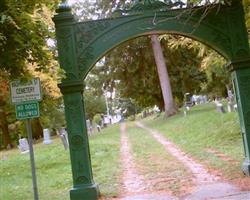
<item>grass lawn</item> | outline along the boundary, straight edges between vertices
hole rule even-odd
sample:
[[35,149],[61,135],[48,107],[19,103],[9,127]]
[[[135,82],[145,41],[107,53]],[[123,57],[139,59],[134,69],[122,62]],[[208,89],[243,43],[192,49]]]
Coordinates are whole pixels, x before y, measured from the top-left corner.
[[183,168],[183,164],[166,151],[164,147],[155,140],[148,132],[143,129],[137,127],[137,129],[133,123],[129,123],[131,124],[127,127],[127,131],[131,145],[132,152],[137,168],[139,174],[142,175],[147,185],[148,191],[161,191],[168,192],[175,195],[184,194],[187,187],[192,186],[192,173],[185,168]]
[[240,167],[243,157],[243,147],[239,123],[238,114],[235,112],[222,114],[215,110],[215,105],[211,103],[211,104],[193,106],[185,118],[182,111],[174,116],[164,120],[163,114],[157,118],[146,118],[144,121],[148,126],[157,130],[164,134],[169,139],[178,145],[183,151],[187,152],[196,159],[209,166],[222,172],[224,176],[229,179],[237,178],[243,176]]
[[[53,140],[53,144],[47,145],[42,144],[42,142],[34,145],[34,149],[36,166],[37,180],[39,196],[41,200],[69,200],[69,191],[72,186],[71,168],[69,158],[69,151],[65,151],[59,138],[55,137]],[[90,144],[94,177],[96,182],[100,184],[99,186],[103,195],[108,196],[117,196],[118,178],[120,176],[119,165],[119,145],[120,143],[118,131],[119,131],[118,126],[114,126],[110,128],[102,130],[101,134],[90,136]],[[29,200],[33,199],[32,178],[29,158],[29,154],[20,154],[19,150],[15,149],[13,150],[5,151],[1,151],[0,164],[0,199],[7,200]]]
[[[154,116],[143,119],[143,123],[150,127],[158,130],[170,140],[177,144],[181,149],[189,154],[195,159],[208,167],[221,173],[229,180],[235,180],[243,177],[240,167],[243,159],[243,148],[237,112],[223,114],[216,112],[214,104],[206,104],[192,107],[185,118],[181,112],[174,116],[166,120],[161,116],[157,118]],[[128,136],[139,173],[145,177],[145,182],[149,181],[154,184],[149,185],[149,189],[154,191],[167,190],[171,191],[175,194],[181,193],[185,193],[185,186],[192,184],[190,180],[190,172],[183,168],[182,164],[166,152],[162,145],[157,142],[146,132],[142,129],[136,128],[134,122],[129,122],[127,129]],[[58,137],[53,137],[53,144],[45,145],[41,142],[34,145],[39,194],[40,200],[64,200],[69,199],[69,191],[72,186],[71,168],[69,158],[69,152],[64,150],[62,143]],[[100,133],[90,136],[90,146],[94,178],[95,182],[99,184],[100,190],[103,197],[114,197],[118,195],[120,191],[122,170],[120,159],[120,136],[119,124],[103,129]],[[19,150],[0,151],[0,199],[7,200],[29,200],[33,199],[33,195],[29,154],[20,154]]]

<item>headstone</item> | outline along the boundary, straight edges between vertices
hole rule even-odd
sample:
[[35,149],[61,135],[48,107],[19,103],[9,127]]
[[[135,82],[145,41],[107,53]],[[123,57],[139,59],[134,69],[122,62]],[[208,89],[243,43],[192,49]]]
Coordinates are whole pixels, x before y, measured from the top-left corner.
[[188,111],[190,110],[190,109],[189,105],[185,105],[184,108],[184,116],[186,116]]
[[110,122],[109,117],[106,115],[104,115],[103,122],[104,127],[107,127]]
[[87,121],[86,119],[87,130],[89,135],[92,134],[93,130],[92,125],[89,119]]
[[234,108],[234,106],[233,102],[231,102],[229,101],[227,105],[228,111],[229,112],[233,112]]
[[216,109],[218,112],[225,113],[225,110],[222,103],[218,102],[216,102]]
[[234,104],[234,110],[237,111],[237,104]]
[[227,97],[228,101],[228,107],[227,105],[228,109],[228,112],[232,112],[234,109],[234,96],[231,90],[226,91],[228,92],[228,99]]
[[97,123],[97,131],[100,132],[101,130],[100,124],[99,126]]
[[68,135],[65,129],[63,128],[61,128],[59,132],[59,136],[60,136],[62,142],[65,149],[66,150],[67,150],[69,146],[68,141]]
[[44,139],[43,143],[46,144],[51,144],[52,142],[52,140],[50,138],[50,133],[49,129],[43,129],[43,135]]
[[30,152],[29,151],[29,147],[28,142],[26,138],[21,138],[19,139],[19,143],[18,147],[22,154]]
[[187,112],[184,108],[184,115],[186,118]]

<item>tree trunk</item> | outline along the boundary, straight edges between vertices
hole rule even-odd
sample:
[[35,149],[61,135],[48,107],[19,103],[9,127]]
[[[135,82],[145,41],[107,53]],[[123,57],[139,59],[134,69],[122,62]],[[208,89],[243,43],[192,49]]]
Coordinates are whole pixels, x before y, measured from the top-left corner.
[[38,139],[43,137],[43,129],[41,124],[39,118],[34,118],[31,123],[32,125],[32,135],[34,139]]
[[5,112],[3,108],[0,108],[0,127],[2,131],[3,141],[4,148],[12,148],[13,146],[11,142],[11,139],[9,133],[8,126],[7,117]]
[[163,97],[164,101],[165,115],[167,117],[171,116],[177,113],[177,109],[174,101],[171,88],[170,81],[165,61],[160,43],[160,42],[157,35],[151,35],[151,41],[155,59],[156,64],[159,78],[162,92]]

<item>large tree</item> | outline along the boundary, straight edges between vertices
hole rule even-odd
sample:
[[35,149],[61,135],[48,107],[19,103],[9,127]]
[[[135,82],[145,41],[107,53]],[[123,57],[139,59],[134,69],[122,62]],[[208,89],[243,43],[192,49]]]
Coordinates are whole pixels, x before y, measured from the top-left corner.
[[[105,57],[105,61],[93,70],[91,72],[99,79],[92,79],[91,84],[94,88],[100,86],[112,92],[112,88],[116,88],[116,93],[119,93],[120,98],[131,98],[137,101],[137,102],[141,107],[145,107],[157,105],[162,110],[164,110],[164,104],[163,97],[161,90],[153,53],[151,49],[151,41],[150,37],[141,37],[125,42],[108,53]],[[170,80],[173,90],[173,94],[179,106],[181,104],[183,96],[187,91],[192,93],[201,91],[200,84],[206,80],[204,72],[200,71],[200,66],[201,58],[199,58],[199,49],[200,47],[197,42],[194,46],[192,40],[176,36],[169,36],[167,35],[161,38],[161,44],[163,48],[163,54],[169,69]]]
[[[42,73],[52,77],[55,84],[59,76],[55,77],[53,74],[58,74],[58,65],[54,61],[54,57],[55,55],[48,45],[48,39],[52,37],[54,33],[52,32],[53,26],[51,16],[59,1],[40,0],[28,1],[24,1],[4,0],[0,2],[0,71],[0,79],[6,86],[7,95],[1,95],[0,100],[1,120],[0,124],[4,139],[4,145],[5,147],[10,144],[10,140],[6,140],[6,138],[10,138],[8,126],[14,123],[15,125],[15,118],[13,110],[13,105],[10,106],[10,99],[5,97],[10,95],[8,85],[11,80],[19,78],[24,79],[28,79],[34,76],[42,77]],[[50,90],[49,83],[42,78],[42,85],[47,84],[44,88],[44,94],[45,98],[48,96],[53,96],[53,93],[48,94]],[[39,120],[35,120],[38,122],[33,123],[35,129],[40,131],[36,131],[36,133],[42,134],[41,125]],[[35,72],[40,72],[40,74],[36,74]],[[44,100],[42,104],[46,104]],[[10,113],[10,108],[12,109]]]
[[172,90],[170,82],[170,78],[169,78],[167,66],[166,66],[162,48],[160,42],[158,38],[158,35],[151,35],[151,39],[153,51],[157,69],[160,82],[162,94],[163,95],[164,103],[165,117],[168,117],[173,115],[176,114],[177,110],[174,100],[172,92]]
[[1,21],[0,26],[0,45],[1,49],[0,53],[0,57],[5,59],[0,59],[0,66],[1,70],[5,69],[6,71],[10,73],[12,77],[19,77],[24,75],[27,71],[27,63],[36,63],[40,69],[46,69],[46,67],[49,63],[51,59],[51,53],[47,47],[47,39],[51,37],[51,33],[49,29],[48,13],[52,11],[57,1],[52,2],[48,0],[21,1],[9,0],[2,0],[0,3],[0,17]]
[[[107,87],[112,87],[116,85],[122,97],[128,96],[137,100],[143,106],[157,104],[160,108],[164,108],[163,97],[161,93],[154,85],[159,84],[158,78],[155,79],[155,71],[152,70],[154,65],[152,61],[152,53],[150,54],[147,50],[151,47],[142,42],[142,39],[137,39],[125,43],[106,56],[106,67],[99,69],[100,77],[102,76],[101,72],[106,71],[104,78],[101,78]],[[204,61],[202,62],[203,66],[201,69],[201,62],[204,58],[198,55],[201,47],[191,40],[174,36],[160,42],[163,48],[165,61],[169,69],[170,83],[172,87],[174,97],[178,100],[177,104],[181,103],[181,101],[185,92],[197,93],[202,91],[208,91],[213,92],[209,88],[212,84],[211,74],[204,69]],[[103,0],[105,1],[95,2],[96,10],[91,7],[92,11],[92,16],[99,18],[110,16],[115,9],[126,9],[130,7],[126,2],[117,0],[112,2]],[[182,6],[192,7],[206,4],[212,7],[214,3],[218,3],[218,1],[194,1],[188,1],[188,5],[183,2]],[[214,78],[215,82],[220,83],[220,75],[216,75]],[[224,4],[230,4],[230,1],[220,1]],[[178,1],[168,1],[166,3],[173,4]],[[227,80],[228,74],[224,73],[224,80]],[[243,0],[246,10],[248,2]],[[205,84],[207,79],[211,83],[209,84]],[[212,72],[211,67],[206,69]],[[134,46],[138,44],[138,48]],[[144,1],[137,1],[142,3]],[[87,16],[91,18],[91,15]],[[205,85],[207,86],[205,90]]]

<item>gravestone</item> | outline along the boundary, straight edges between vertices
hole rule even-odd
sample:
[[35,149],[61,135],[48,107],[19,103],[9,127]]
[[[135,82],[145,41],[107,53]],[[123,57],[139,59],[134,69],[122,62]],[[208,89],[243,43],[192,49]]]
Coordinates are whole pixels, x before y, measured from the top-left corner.
[[225,113],[225,110],[222,103],[218,101],[214,102],[216,103],[216,110],[221,113]]
[[43,129],[43,135],[44,139],[43,143],[46,144],[51,144],[52,142],[52,140],[50,138],[50,133],[49,129]]
[[96,126],[97,127],[97,131],[100,132],[101,131],[101,127],[98,123]]
[[234,96],[231,90],[226,91],[228,92],[228,99],[227,97],[228,102],[227,109],[228,107],[228,112],[230,112],[234,111]]
[[93,130],[92,125],[89,119],[87,121],[86,119],[87,130],[89,135],[93,133]]
[[233,104],[235,105],[232,107],[234,107],[234,111],[237,111],[238,109],[237,104]]
[[228,112],[233,112],[234,110],[234,103],[230,101],[229,101],[227,105]]
[[64,129],[66,128],[61,128],[59,132],[59,135],[63,144],[65,150],[67,150],[69,146],[68,141],[68,135],[66,130]]
[[29,151],[29,147],[28,142],[26,138],[21,138],[19,139],[19,143],[18,147],[22,154],[30,152]]

